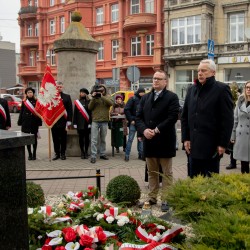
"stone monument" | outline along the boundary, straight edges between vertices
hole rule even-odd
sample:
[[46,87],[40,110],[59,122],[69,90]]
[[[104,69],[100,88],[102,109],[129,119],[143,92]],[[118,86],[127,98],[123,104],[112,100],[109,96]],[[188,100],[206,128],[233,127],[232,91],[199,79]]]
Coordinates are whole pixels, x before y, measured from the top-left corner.
[[28,226],[27,204],[26,191],[26,180],[25,157],[25,145],[34,144],[35,140],[34,135],[25,134],[20,132],[13,132],[4,130],[0,130],[0,191],[0,212],[1,216],[0,237],[0,249],[16,249],[25,250],[29,249]]
[[[84,25],[80,22],[82,18],[80,12],[74,12],[72,15],[72,21],[68,27],[65,32],[59,39],[54,42],[54,49],[58,56],[57,67],[58,72],[57,76],[57,80],[63,82],[64,86],[64,92],[71,95],[72,102],[79,98],[79,90],[84,87],[90,90],[95,83],[96,77],[96,55],[99,48],[99,44],[91,36],[88,32]],[[79,147],[78,136],[76,130],[68,130],[67,149],[67,156],[80,156],[80,151]]]

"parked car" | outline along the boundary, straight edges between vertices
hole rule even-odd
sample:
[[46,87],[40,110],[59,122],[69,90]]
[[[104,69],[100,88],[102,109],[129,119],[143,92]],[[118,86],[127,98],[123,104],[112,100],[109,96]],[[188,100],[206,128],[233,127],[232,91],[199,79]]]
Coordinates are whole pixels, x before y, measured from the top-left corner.
[[1,95],[3,99],[7,100],[9,109],[9,111],[15,113],[20,112],[22,103],[22,100],[19,98],[13,95],[6,94],[2,94],[4,95]]

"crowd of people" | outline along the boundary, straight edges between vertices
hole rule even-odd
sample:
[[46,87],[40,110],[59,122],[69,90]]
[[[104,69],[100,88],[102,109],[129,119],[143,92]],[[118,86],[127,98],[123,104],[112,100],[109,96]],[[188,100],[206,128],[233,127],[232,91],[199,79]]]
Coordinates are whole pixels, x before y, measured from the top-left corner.
[[[239,95],[234,108],[232,93],[229,86],[215,79],[216,66],[213,60],[207,59],[201,61],[198,67],[198,74],[197,79],[187,92],[181,116],[179,116],[180,105],[177,95],[168,89],[168,75],[163,71],[159,70],[154,73],[152,88],[150,92],[146,94],[144,88],[139,88],[125,105],[122,95],[117,95],[114,100],[108,95],[105,85],[95,84],[90,93],[86,88],[80,89],[79,97],[72,106],[71,97],[63,92],[63,82],[57,82],[57,87],[63,102],[66,112],[52,127],[52,135],[55,155],[52,160],[66,160],[67,129],[72,128],[76,129],[79,137],[80,157],[87,160],[89,156],[92,164],[96,163],[97,156],[104,161],[109,159],[106,153],[106,136],[110,118],[114,117],[113,122],[119,122],[123,132],[122,136],[123,144],[116,146],[116,153],[120,152],[119,147],[123,147],[125,161],[129,161],[133,141],[137,133],[137,142],[138,158],[146,161],[149,186],[148,202],[152,205],[156,203],[159,190],[159,171],[166,177],[162,179],[162,188],[165,189],[172,184],[173,177],[172,164],[172,158],[176,156],[176,130],[175,125],[179,117],[181,121],[181,131],[183,147],[187,155],[188,176],[192,178],[199,175],[210,177],[214,173],[220,173],[220,160],[230,144],[233,146],[232,157],[236,165],[236,160],[241,161],[241,173],[249,173],[250,149],[250,80],[245,83],[243,94]],[[27,145],[28,155],[28,160],[36,160],[38,129],[42,122],[35,112],[36,99],[32,88],[27,88],[18,120],[22,132],[36,135],[32,152],[31,145]],[[11,124],[7,102],[0,98],[0,129],[9,129]],[[167,211],[169,207],[167,202],[162,199],[161,211]],[[139,206],[144,205],[140,202]]]

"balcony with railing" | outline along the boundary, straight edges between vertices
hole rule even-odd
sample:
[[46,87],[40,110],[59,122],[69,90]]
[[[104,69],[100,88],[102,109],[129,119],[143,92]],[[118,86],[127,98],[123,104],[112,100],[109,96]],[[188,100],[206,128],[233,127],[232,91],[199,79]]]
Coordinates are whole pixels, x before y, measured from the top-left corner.
[[20,45],[23,46],[38,46],[39,42],[38,37],[30,36],[31,37],[27,36],[22,38],[21,37]]
[[176,46],[167,47],[165,48],[164,59],[167,60],[180,60],[184,58],[193,58],[193,59],[202,57],[207,56],[207,45],[206,43],[204,44],[195,44]]
[[138,13],[140,14],[135,14],[126,16],[124,24],[124,29],[127,30],[135,28],[143,28],[153,26],[157,25],[156,24],[156,14],[148,13]]
[[240,43],[222,44],[218,45],[218,54],[230,56],[236,56],[234,55],[238,53],[245,54],[249,54],[250,47],[250,43],[248,42],[242,42]]
[[153,61],[154,57],[152,56],[146,55],[142,55],[140,56],[127,56],[123,58],[123,66],[128,66],[137,65],[143,67],[141,66],[146,66],[153,65],[154,62]]
[[33,6],[27,6],[25,7],[21,7],[21,8],[18,14],[19,14],[21,18],[31,18],[36,17],[37,9],[37,7]]

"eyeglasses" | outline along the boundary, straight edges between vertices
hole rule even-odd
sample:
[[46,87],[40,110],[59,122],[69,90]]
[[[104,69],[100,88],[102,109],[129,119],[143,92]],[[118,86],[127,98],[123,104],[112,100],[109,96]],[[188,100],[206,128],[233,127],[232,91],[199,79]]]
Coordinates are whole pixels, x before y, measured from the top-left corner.
[[154,76],[153,81],[157,81],[166,80],[165,78],[159,78],[155,77]]
[[250,90],[250,86],[246,86],[245,89]]

